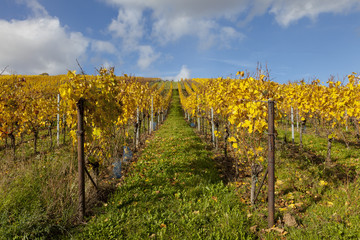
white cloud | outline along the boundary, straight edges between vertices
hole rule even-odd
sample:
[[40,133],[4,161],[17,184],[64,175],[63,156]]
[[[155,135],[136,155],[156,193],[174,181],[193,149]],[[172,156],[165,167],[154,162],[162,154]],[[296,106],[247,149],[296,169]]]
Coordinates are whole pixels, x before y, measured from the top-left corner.
[[186,65],[183,65],[179,73],[175,76],[164,77],[163,79],[165,80],[169,80],[180,81],[182,79],[190,79],[191,73],[189,69],[188,69]]
[[287,27],[292,23],[300,19],[305,17],[309,18],[313,20],[317,18],[321,13],[346,13],[352,10],[360,10],[360,1],[358,0],[301,0],[290,1],[280,0],[275,0],[272,5],[270,12],[274,14],[277,22],[281,25]]
[[180,38],[185,35],[189,35],[194,33],[195,31],[191,29],[193,25],[193,21],[190,17],[182,16],[178,16],[180,17],[175,17],[170,19],[162,18],[158,19],[153,25],[153,37],[157,39],[160,43],[164,45],[168,43],[169,42],[178,40]]
[[145,46],[139,46],[138,50],[139,52],[139,58],[137,62],[137,64],[142,70],[146,69],[155,61],[160,57],[160,55],[159,53],[155,53],[152,47],[147,45]]
[[169,42],[173,42],[185,36],[197,36],[199,40],[198,44],[200,49],[207,49],[211,47],[217,43],[221,44],[220,37],[221,27],[213,20],[200,19],[196,19],[186,16],[181,16],[177,17],[174,17],[170,19],[160,19],[154,22],[152,34],[152,37],[158,41],[161,45],[165,45],[169,43]]
[[115,46],[110,42],[106,41],[94,40],[91,43],[91,50],[95,52],[102,53],[106,53],[113,54],[117,52],[117,50]]
[[138,45],[139,40],[143,37],[144,28],[143,23],[142,11],[138,9],[132,8],[120,8],[117,19],[113,19],[111,23],[108,28],[115,38],[122,38],[126,50],[132,51],[136,49]]
[[49,16],[48,13],[44,7],[36,0],[17,0],[15,1],[21,4],[25,4],[32,12],[37,18],[42,17],[47,17]]
[[140,43],[144,36],[145,31],[143,14],[142,10],[135,8],[131,7],[129,8],[120,8],[117,19],[113,19],[111,23],[108,27],[108,29],[115,39],[116,38],[121,39],[122,41],[121,51],[126,55],[127,54],[137,53],[139,57],[137,61],[138,67],[142,70],[146,69],[154,62],[159,58],[160,54],[156,52],[152,46],[148,45],[144,45]]
[[[178,39],[182,36],[190,34],[197,35],[196,29],[210,19],[215,21],[219,24],[219,19],[242,22],[250,22],[254,17],[269,13],[274,14],[276,21],[281,25],[286,27],[300,19],[306,17],[314,20],[320,13],[345,13],[351,11],[360,11],[360,0],[221,0],[184,0],[180,1],[160,0],[102,0],[115,6],[126,9],[135,9],[142,11],[149,8],[153,11],[151,17],[154,22],[153,27],[155,33],[164,33],[168,35],[163,37],[168,41]],[[210,28],[219,33],[221,28],[216,28],[216,25],[212,24]]]
[[[151,64],[158,59],[159,54],[155,52],[155,45],[165,46],[170,43],[173,43],[187,37],[196,37],[198,40],[198,48],[202,50],[206,50],[213,47],[226,48],[231,48],[235,43],[243,40],[246,36],[242,33],[241,26],[248,24],[256,17],[266,14],[272,14],[279,25],[286,27],[303,18],[309,18],[314,20],[322,13],[346,13],[350,11],[356,11],[360,10],[360,0],[354,0],[234,0],[184,0],[180,1],[172,0],[101,0],[119,9],[118,17],[112,21],[108,28],[115,38],[122,38],[122,51],[126,53],[139,53],[138,66],[142,69],[148,68]],[[143,45],[149,46],[144,49]]]
[[[176,41],[185,36],[196,36],[199,40],[198,44],[200,49],[207,49],[216,45],[230,47],[229,42],[236,40],[241,40],[241,38],[233,39],[242,35],[239,31],[232,27],[233,33],[222,35],[224,28],[218,23],[216,18],[224,18],[229,19],[233,16],[238,15],[247,9],[246,5],[241,4],[237,4],[238,0],[228,0],[220,1],[216,0],[198,1],[187,0],[179,1],[155,0],[144,1],[138,0],[102,0],[119,8],[119,13],[117,19],[112,21],[108,28],[115,38],[123,38],[124,48],[132,50],[137,48],[136,45],[140,45],[140,41],[144,39],[151,39],[152,42],[156,41],[158,44],[163,45]],[[144,12],[150,10],[151,14]],[[251,0],[245,0],[246,4]],[[224,27],[231,28],[229,25]]]
[[10,21],[0,20],[0,66],[7,66],[14,71],[23,74],[38,74],[43,72],[47,72],[51,74],[56,74],[65,73],[67,69],[74,68],[76,59],[84,55],[88,46],[89,42],[80,32],[68,32],[60,24],[58,18],[44,17],[38,17],[25,20],[12,20]]
[[181,15],[192,16],[196,18],[218,17],[222,17],[230,15],[236,15],[240,12],[244,12],[252,1],[253,0],[221,0],[223,1],[215,0],[184,0],[180,1],[162,0],[149,0],[145,1],[141,0],[103,0],[106,2],[119,7],[128,7],[140,9],[150,9],[154,10],[154,16],[166,16],[167,18],[180,16]]
[[113,62],[105,60],[101,66],[105,68],[109,68],[108,69],[115,66]]
[[244,39],[245,37],[245,35],[235,30],[234,28],[230,27],[222,27],[220,31],[220,39],[224,47],[230,48],[231,46],[231,41],[240,41]]

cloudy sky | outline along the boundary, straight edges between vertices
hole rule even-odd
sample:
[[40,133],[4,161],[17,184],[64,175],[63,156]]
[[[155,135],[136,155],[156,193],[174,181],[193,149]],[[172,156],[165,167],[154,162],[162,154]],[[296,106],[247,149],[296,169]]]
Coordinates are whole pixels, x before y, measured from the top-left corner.
[[354,71],[360,73],[360,0],[354,0],[1,0],[0,13],[0,71],[7,66],[6,73],[35,74],[46,72],[53,74],[64,74],[67,70],[78,69],[76,58],[88,74],[95,74],[95,69],[104,66],[115,66],[117,75],[124,73],[139,76],[159,77],[172,79],[184,77],[224,77],[233,75],[240,70],[254,71],[258,63],[268,67],[273,81],[286,82],[290,80],[311,79],[315,77],[325,80],[331,75],[341,78]]

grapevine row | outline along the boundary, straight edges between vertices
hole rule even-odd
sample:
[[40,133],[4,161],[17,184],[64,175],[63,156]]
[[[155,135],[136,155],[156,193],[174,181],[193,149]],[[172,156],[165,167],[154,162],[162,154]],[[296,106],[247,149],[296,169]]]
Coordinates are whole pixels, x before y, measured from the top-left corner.
[[271,81],[268,75],[265,75],[260,71],[252,76],[243,72],[237,72],[238,78],[197,79],[185,80],[178,84],[181,103],[187,119],[192,121],[206,136],[207,128],[212,132],[211,140],[215,147],[219,147],[220,139],[223,138],[222,145],[227,156],[229,147],[236,156],[235,168],[238,175],[241,166],[252,173],[252,190],[251,203],[255,201],[254,192],[258,176],[266,166],[264,159],[268,151],[265,139],[268,131],[268,100],[273,99],[276,104],[275,119],[278,121],[291,115],[291,110],[296,113],[304,125],[306,121],[316,122],[318,127],[325,129],[328,141],[328,157],[327,162],[331,162],[331,143],[335,137],[343,136],[342,131],[351,122],[357,131],[360,118],[359,110],[360,100],[360,94],[359,75],[354,73],[348,76],[348,83],[342,83],[331,79],[325,84],[316,79],[308,84],[303,81],[285,84],[281,84]]
[[[139,120],[148,120],[149,124],[151,98],[153,98],[154,115],[163,116],[168,108],[171,100],[171,87],[168,93],[164,91],[165,83],[161,85],[159,90],[155,87],[151,88],[148,82],[141,78],[124,76],[120,77],[115,76],[112,70],[101,69],[98,76],[80,75],[70,71],[67,75],[53,76],[1,76],[0,83],[1,87],[0,94],[0,138],[6,141],[10,139],[15,159],[16,140],[29,134],[33,134],[35,153],[40,131],[47,127],[50,134],[56,123],[58,114],[61,126],[69,128],[75,145],[76,139],[76,102],[81,98],[85,99],[86,111],[86,150],[88,150],[88,161],[100,163],[106,158],[117,156],[120,150],[113,147],[110,136],[121,136],[125,138],[129,135],[128,131],[137,120],[136,115],[138,110],[141,115]],[[57,94],[61,94],[61,101],[58,106]]]

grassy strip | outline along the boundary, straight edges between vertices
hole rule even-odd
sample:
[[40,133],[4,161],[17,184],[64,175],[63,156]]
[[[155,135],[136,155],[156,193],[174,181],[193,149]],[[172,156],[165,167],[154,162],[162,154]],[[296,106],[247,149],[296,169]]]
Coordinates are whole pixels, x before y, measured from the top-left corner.
[[60,234],[66,231],[74,221],[77,213],[76,207],[73,203],[77,201],[77,187],[75,183],[76,177],[76,165],[71,156],[71,147],[67,146],[62,146],[49,153],[36,155],[30,160],[19,160],[15,161],[10,160],[4,156],[1,163],[3,169],[0,174],[0,239],[45,239],[56,234]]
[[[359,177],[360,172],[359,163],[359,148],[354,144],[349,147],[339,141],[333,143],[333,163],[329,167],[325,163],[327,143],[326,138],[318,137],[312,133],[303,135],[304,150],[299,149],[298,134],[295,134],[295,144],[283,142],[285,131],[279,128],[276,155],[276,179],[275,188],[277,229],[282,231],[265,232],[266,224],[264,217],[266,213],[266,186],[261,193],[257,209],[253,213],[251,217],[257,226],[257,233],[261,238],[270,239],[284,238],[289,239],[360,239],[360,205],[356,203],[360,200]],[[249,182],[238,190],[243,193],[249,190]],[[296,222],[289,221],[292,217]],[[291,134],[287,131],[287,137]]]
[[102,209],[103,213],[96,216],[73,238],[86,239],[146,239],[150,238],[159,239],[246,239],[253,238],[250,234],[246,214],[233,188],[225,186],[221,180],[212,158],[212,153],[207,150],[205,145],[183,119],[179,102],[177,91],[174,91],[173,105],[167,120],[161,128],[156,132],[154,137],[147,145],[138,161],[131,166],[130,174],[126,178],[113,197]]
[[[286,228],[289,232],[288,239],[358,239],[360,235],[359,221],[360,207],[357,203],[360,197],[359,182],[360,169],[358,164],[359,160],[359,150],[358,146],[351,146],[347,149],[345,144],[335,141],[332,149],[333,161],[331,167],[324,164],[326,156],[327,139],[323,137],[318,137],[313,134],[306,134],[303,139],[304,145],[304,149],[302,152],[297,145],[288,144],[278,151],[277,189],[279,198],[283,203],[279,209],[282,214],[289,212],[296,217],[299,227]],[[296,132],[295,137],[295,142],[298,143],[298,135]],[[285,132],[280,131],[281,138]],[[281,208],[287,206],[287,209]]]

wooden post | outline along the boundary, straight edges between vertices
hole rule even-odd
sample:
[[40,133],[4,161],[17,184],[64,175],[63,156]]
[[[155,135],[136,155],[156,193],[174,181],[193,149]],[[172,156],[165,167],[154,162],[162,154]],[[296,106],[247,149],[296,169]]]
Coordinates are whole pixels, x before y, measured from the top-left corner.
[[137,116],[136,120],[137,122],[136,127],[135,142],[135,148],[137,149],[139,148],[140,134],[140,112],[138,106],[137,108]]
[[[197,128],[199,133],[201,131],[201,127],[200,114],[200,110],[198,105],[197,108]],[[197,98],[198,100],[198,97]]]
[[303,142],[302,140],[303,136],[303,132],[305,123],[302,119],[301,121],[300,129],[299,140],[299,145],[301,150],[303,150]]
[[294,143],[294,110],[292,106],[291,107],[291,122],[292,136],[292,143]]
[[65,146],[66,138],[66,116],[64,113],[63,118],[63,130],[62,128],[63,136],[63,143]]
[[296,117],[296,121],[297,123],[296,122],[297,126],[297,130],[299,133],[299,111],[297,108]]
[[79,177],[78,175],[79,185],[79,221],[83,221],[84,220],[85,210],[85,187],[84,170],[85,166],[84,151],[84,134],[85,136],[84,129],[84,99],[80,99],[77,103],[77,116],[78,126],[77,130],[78,150],[78,171]]
[[346,127],[346,131],[348,131],[348,120],[347,109],[345,109],[345,111],[344,115],[346,123],[345,122],[346,126],[344,127]]
[[202,132],[205,136],[205,118],[206,117],[202,116]]
[[153,116],[153,97],[151,97],[151,119],[150,123],[151,121],[150,126],[150,135],[154,129],[153,128],[154,119]]
[[211,132],[212,136],[212,141],[214,145],[215,143],[215,132],[214,134],[215,130],[214,117],[214,111],[212,107],[211,109],[211,124],[212,134]]
[[333,139],[333,137],[329,134],[327,138],[328,138],[327,151],[327,155],[326,162],[327,164],[331,163],[331,150]]
[[160,111],[158,111],[158,116],[157,129],[159,128],[160,120]]
[[275,180],[275,176],[274,172],[275,168],[275,137],[274,116],[274,101],[271,99],[269,99],[268,104],[268,136],[269,134],[268,141],[269,146],[268,153],[268,227],[270,228],[274,226],[275,204],[274,197],[275,183],[274,185]]
[[60,137],[60,94],[58,94],[57,99],[57,112],[58,110],[57,115],[57,145],[59,145]]
[[161,112],[161,122],[164,122],[164,111],[162,107]]

